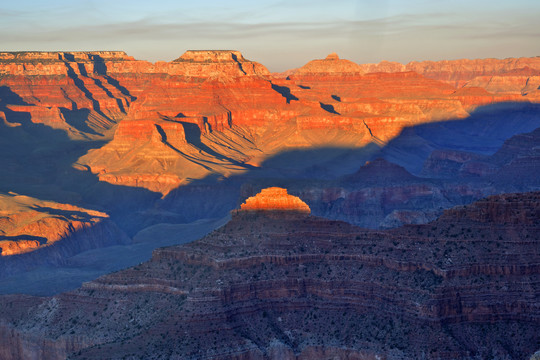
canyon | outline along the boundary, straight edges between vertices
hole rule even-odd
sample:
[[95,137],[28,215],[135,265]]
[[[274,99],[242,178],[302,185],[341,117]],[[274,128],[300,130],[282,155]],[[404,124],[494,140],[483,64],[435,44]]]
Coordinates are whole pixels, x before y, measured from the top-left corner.
[[[535,190],[538,185],[534,170],[536,155],[521,158],[522,174],[530,174],[528,183],[509,187],[503,180],[492,185],[491,177],[503,163],[492,164],[483,160],[499,149],[510,136],[530,132],[539,127],[536,78],[539,58],[469,60],[401,65],[395,64],[357,64],[333,54],[279,76],[233,50],[190,50],[171,62],[151,63],[137,60],[120,51],[82,52],[0,52],[0,143],[6,154],[0,161],[3,171],[0,177],[3,193],[13,192],[38,199],[104,211],[130,238],[152,225],[182,223],[226,216],[240,201],[264,187],[279,183],[305,199],[316,214],[378,229],[433,220],[444,209],[496,193]],[[381,157],[405,169],[384,186],[370,180],[392,173],[392,165],[376,167],[360,176],[365,163]],[[489,76],[508,78],[509,82],[482,80]],[[461,166],[460,175],[450,179],[455,174],[456,166]],[[457,153],[471,161],[456,160]],[[529,146],[535,148],[536,137]]]
[[431,359],[524,358],[538,350],[538,236],[540,169],[540,57],[359,64],[332,54],[283,73],[274,73],[235,50],[189,50],[173,61],[152,63],[136,59],[120,51],[36,52],[0,52],[0,302],[0,355],[1,359],[202,358],[230,359],[269,358]]

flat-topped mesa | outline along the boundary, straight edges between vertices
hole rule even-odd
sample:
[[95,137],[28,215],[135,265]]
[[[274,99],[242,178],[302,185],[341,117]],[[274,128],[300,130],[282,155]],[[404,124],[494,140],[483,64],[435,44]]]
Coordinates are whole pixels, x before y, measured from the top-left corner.
[[187,50],[184,54],[177,59],[172,62],[181,62],[185,61],[198,62],[233,62],[246,61],[240,51],[234,50]]
[[84,75],[96,73],[103,75],[115,73],[149,72],[152,65],[148,62],[135,60],[135,58],[126,54],[124,51],[75,51],[71,52],[57,51],[24,51],[22,52],[0,52],[0,74],[10,76],[70,76],[74,73],[78,75],[84,74]]
[[100,60],[113,61],[134,60],[134,58],[128,55],[123,51],[67,51],[69,52],[61,51],[23,51],[19,52],[0,52],[0,62],[4,61],[23,62],[30,62],[38,60],[53,61],[77,61]]
[[240,51],[232,50],[188,50],[183,55],[171,62],[161,65],[167,68],[166,72],[170,74],[206,78],[224,75],[228,77],[234,77],[255,75],[264,76],[271,74],[262,64],[245,59]]
[[329,75],[334,76],[334,75],[343,76],[359,76],[364,74],[363,68],[359,65],[351,61],[339,58],[339,56],[335,53],[331,53],[324,59],[312,60],[297,70],[290,78],[293,79],[297,77]]
[[302,214],[310,214],[311,212],[309,206],[298,197],[288,194],[286,189],[275,187],[271,187],[262,190],[256,195],[247,199],[241,206],[239,212],[275,211],[280,212],[284,211],[289,212],[294,212]]

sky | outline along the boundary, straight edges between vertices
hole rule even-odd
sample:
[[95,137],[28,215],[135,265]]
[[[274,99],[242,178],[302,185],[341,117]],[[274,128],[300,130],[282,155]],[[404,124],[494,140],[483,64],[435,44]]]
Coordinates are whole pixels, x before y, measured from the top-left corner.
[[359,63],[369,63],[387,60],[405,63],[416,60],[433,60],[469,58],[540,56],[540,0],[288,0],[192,0],[188,1],[178,0],[12,0],[0,2],[0,51],[29,51],[122,50],[139,60],[158,61],[171,61],[190,49],[233,49],[241,51],[245,58],[262,63],[272,71],[281,71],[302,66],[312,59],[323,58],[331,52],[337,52],[340,57]]

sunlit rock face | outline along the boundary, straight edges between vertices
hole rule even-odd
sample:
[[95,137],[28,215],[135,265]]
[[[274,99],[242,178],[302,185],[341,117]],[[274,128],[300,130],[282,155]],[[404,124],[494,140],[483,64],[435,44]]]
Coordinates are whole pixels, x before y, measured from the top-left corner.
[[344,59],[340,59],[336,53],[330,53],[325,59],[313,60],[309,62],[294,72],[294,77],[305,76],[330,76],[334,75],[345,76],[343,75],[352,76],[356,76],[363,75],[364,71],[361,66],[349,60]]
[[274,187],[264,189],[258,194],[249,198],[241,205],[240,210],[243,211],[290,211],[310,214],[310,207],[299,198],[288,194],[286,189]]
[[245,59],[239,51],[207,51],[188,51],[175,61],[165,64],[155,64],[155,69],[161,69],[167,76],[159,72],[143,74],[149,80],[137,94],[137,100],[131,105],[126,117],[118,127],[111,142],[81,158],[78,162],[86,166],[102,180],[113,184],[143,187],[166,194],[177,187],[216,173],[228,176],[244,172],[283,150],[325,145],[340,146],[359,146],[371,141],[364,123],[356,123],[352,118],[338,115],[321,107],[319,102],[301,101],[290,93],[289,87],[277,84],[262,65]]
[[239,51],[231,50],[188,50],[180,57],[167,65],[169,69],[168,73],[205,78],[217,75],[233,76],[241,76],[246,75],[250,76],[257,75],[269,75],[269,71],[262,65],[252,61],[246,60]]
[[479,107],[502,102],[540,101],[538,58],[467,60],[402,64],[388,62],[360,65],[334,54],[310,62],[284,76],[275,77],[261,64],[247,59],[237,50],[189,50],[174,61],[153,63],[137,60],[120,51],[86,52],[0,52],[0,126],[47,127],[62,130],[72,139],[113,140],[79,158],[78,169],[86,169],[106,183],[143,188],[166,195],[179,187],[216,174],[226,177],[242,174],[285,150],[324,147],[362,148],[369,145],[384,146],[400,135],[406,127],[438,121],[465,119]]
[[41,200],[13,193],[5,194],[0,194],[0,262],[1,276],[5,276],[43,264],[51,264],[60,263],[66,258],[88,249],[118,244],[126,244],[131,240],[111,221],[106,213],[94,210],[90,210],[73,205]]
[[150,63],[140,62],[120,51],[99,51],[95,52],[0,52],[0,98],[10,112],[10,116],[20,121],[28,120],[36,124],[42,124],[65,131],[68,136],[75,139],[85,139],[103,136],[113,125],[124,117],[131,103],[135,98],[117,80],[110,76],[114,71],[133,63]]

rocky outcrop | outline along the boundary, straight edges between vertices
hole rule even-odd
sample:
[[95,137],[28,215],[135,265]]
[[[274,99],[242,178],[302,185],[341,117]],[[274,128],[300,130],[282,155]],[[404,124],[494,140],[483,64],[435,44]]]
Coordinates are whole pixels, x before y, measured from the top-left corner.
[[293,75],[289,78],[294,79],[310,77],[318,77],[318,78],[335,75],[341,77],[345,76],[352,77],[363,75],[364,72],[361,66],[351,61],[339,58],[339,56],[335,53],[331,53],[324,59],[313,60],[295,71]]
[[240,207],[240,211],[289,211],[310,214],[310,207],[299,198],[288,194],[286,189],[276,187],[272,187],[261,190],[261,192],[254,196],[247,199]]
[[[540,182],[538,176],[538,149],[540,128],[528,133],[516,135],[507,140],[498,151],[491,156],[456,150],[434,150],[426,160],[419,176],[414,176],[404,168],[381,158],[368,162],[354,173],[330,180],[313,180],[301,182],[295,181],[279,180],[279,184],[288,188],[290,193],[303,199],[309,206],[314,215],[348,222],[359,226],[371,228],[384,228],[395,227],[407,224],[421,224],[434,220],[445,209],[458,205],[464,205],[489,195],[517,191],[521,192],[534,191],[540,189]],[[240,197],[244,199],[250,197],[273,182],[262,180],[250,180],[241,187]]]
[[89,249],[110,245],[123,244],[130,242],[129,238],[110,220],[108,215],[102,212],[82,208],[72,205],[40,200],[26,196],[10,193],[0,195],[0,267],[2,276],[6,276],[35,267],[41,264],[56,264],[65,261],[68,257]]
[[424,357],[428,359],[525,358],[536,351],[538,338],[538,278],[540,274],[538,246],[540,192],[490,197],[478,203],[448,211],[439,219],[427,225],[408,226],[390,231],[367,231],[345,223],[308,216],[267,216],[265,212],[237,211],[227,225],[193,243],[155,250],[151,260],[129,269],[111,274],[85,284],[81,289],[50,298],[4,297],[0,313],[1,355],[7,360],[38,356],[44,359],[102,359],[140,358],[283,359],[340,357],[401,359]]
[[132,57],[127,56],[124,52],[103,51],[101,52],[38,52],[0,53],[0,98],[10,111],[7,116],[19,121],[27,117],[32,123],[42,123],[53,128],[64,130],[71,138],[94,138],[104,134],[118,121],[124,117],[131,103],[135,98],[117,80],[110,76],[109,71],[120,64],[136,62]]
[[188,50],[182,56],[170,63],[166,64],[158,64],[167,68],[166,73],[173,75],[179,75],[206,78],[214,76],[220,76],[237,77],[246,75],[251,76],[265,76],[269,75],[269,71],[261,64],[247,60],[243,56],[239,51],[231,50]]

